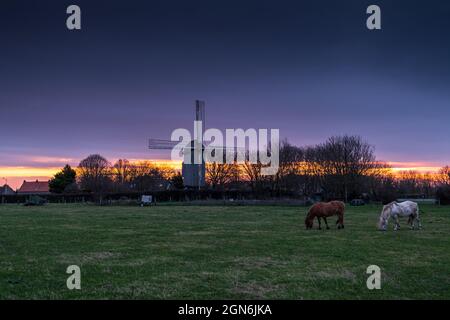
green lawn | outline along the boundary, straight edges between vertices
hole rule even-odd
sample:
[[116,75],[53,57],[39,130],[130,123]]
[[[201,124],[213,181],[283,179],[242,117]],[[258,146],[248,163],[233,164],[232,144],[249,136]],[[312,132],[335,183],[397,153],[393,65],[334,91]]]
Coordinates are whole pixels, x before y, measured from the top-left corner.
[[[26,207],[15,205],[0,206],[0,299],[88,299],[107,298],[120,299],[384,299],[450,299],[450,207],[423,206],[422,222],[425,229],[411,232],[401,220],[402,230],[394,232],[390,223],[388,232],[380,232],[375,228],[381,206],[347,207],[344,230],[336,230],[333,217],[331,230],[305,230],[303,223],[307,208],[274,206],[183,206],[131,207],[101,207],[85,205],[50,205],[42,207]],[[382,268],[382,289],[369,291],[366,286],[366,267],[373,264]],[[80,290],[67,290],[65,269],[70,265],[80,265],[82,274]]]

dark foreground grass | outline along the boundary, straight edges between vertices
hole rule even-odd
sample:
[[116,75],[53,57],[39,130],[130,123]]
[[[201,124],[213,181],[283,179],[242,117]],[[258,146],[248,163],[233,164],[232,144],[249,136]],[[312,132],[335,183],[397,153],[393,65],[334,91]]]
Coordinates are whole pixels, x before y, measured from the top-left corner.
[[[235,207],[203,206],[113,207],[73,205],[51,205],[43,207],[0,206],[0,299],[95,299],[99,298],[150,299],[417,299],[450,299],[450,207],[422,206],[424,230],[411,232],[402,220],[403,230],[393,232],[391,223],[388,233],[375,230],[380,206],[351,207],[347,208],[345,230],[336,230],[334,222],[331,230],[305,230],[303,222],[307,208],[263,206]],[[374,263],[382,268],[382,289],[369,291],[366,286],[366,267]],[[66,267],[73,264],[81,267],[81,290],[68,290],[66,286]]]

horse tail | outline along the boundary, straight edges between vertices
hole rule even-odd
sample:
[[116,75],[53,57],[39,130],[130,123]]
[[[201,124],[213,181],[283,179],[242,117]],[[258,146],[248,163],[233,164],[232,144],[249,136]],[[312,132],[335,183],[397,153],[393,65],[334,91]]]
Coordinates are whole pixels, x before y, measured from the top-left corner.
[[426,213],[422,210],[421,205],[420,207],[417,203],[417,214],[419,217],[419,214],[423,214]]
[[339,215],[339,220],[342,227],[344,224],[344,210],[340,212]]

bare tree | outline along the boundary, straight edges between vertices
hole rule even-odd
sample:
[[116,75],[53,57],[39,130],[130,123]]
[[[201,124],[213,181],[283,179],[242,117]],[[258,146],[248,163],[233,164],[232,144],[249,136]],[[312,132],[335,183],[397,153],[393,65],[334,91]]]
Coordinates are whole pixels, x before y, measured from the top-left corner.
[[[205,165],[206,172],[205,173],[205,179],[212,189],[216,189],[219,187],[223,189],[225,185],[231,182],[234,182],[238,168],[236,161],[236,155],[234,155],[235,159],[234,163],[227,163],[226,159],[227,151],[225,148],[222,151],[223,157],[221,162],[207,162]],[[215,155],[215,151],[213,151],[213,155]]]
[[450,167],[448,166],[444,166],[446,167],[441,168],[439,172],[438,179],[439,184],[446,186],[450,186]]
[[377,161],[378,166],[372,170],[370,175],[366,176],[365,180],[366,182],[365,188],[368,192],[371,198],[373,199],[382,201],[384,203],[388,203],[393,201],[397,199],[398,192],[397,187],[397,180],[392,170],[391,166],[384,162]]
[[323,188],[327,191],[328,195],[334,198],[341,198],[348,202],[349,197],[359,196],[364,182],[364,178],[375,174],[381,167],[376,160],[373,146],[364,141],[358,136],[337,136],[329,138],[326,142],[315,147],[310,153],[313,163],[309,166],[322,181]]
[[439,171],[438,180],[438,186],[436,192],[436,196],[439,201],[440,204],[450,204],[450,168],[449,166],[445,166]]
[[165,190],[168,184],[168,181],[173,174],[169,174],[169,172],[160,168],[153,163],[149,161],[140,161],[131,165],[129,175],[132,189],[138,191],[146,191]]
[[[240,171],[243,181],[248,182],[250,186],[253,191],[260,191],[264,188],[274,190],[275,184],[275,180],[274,176],[266,175],[262,174],[264,166],[260,161],[259,156],[256,151],[251,151],[247,150],[246,152],[245,161],[239,165],[241,169]],[[267,153],[268,155],[270,152],[270,148],[268,148]],[[255,152],[253,156],[249,152]]]
[[434,195],[437,187],[437,182],[430,173],[422,173],[412,170],[408,170],[397,174],[397,188],[399,193],[403,196],[409,197],[414,196],[423,196],[430,197]]
[[234,170],[236,170],[236,166],[234,164],[220,163],[215,162],[211,163],[206,163],[206,182],[214,189],[221,187],[223,188],[227,183],[231,182],[234,176]]
[[261,188],[262,181],[262,177],[261,173],[262,165],[261,163],[252,163],[249,161],[245,161],[241,166],[243,175],[243,179],[248,182],[253,191],[257,191],[256,190]]
[[81,161],[77,169],[78,173],[79,180],[82,190],[95,193],[100,194],[108,190],[110,186],[111,180],[109,176],[110,172],[110,164],[105,158],[98,154],[94,154],[89,156]]
[[275,182],[278,192],[288,191],[303,195],[307,195],[313,192],[309,189],[313,186],[312,175],[308,174],[305,160],[306,154],[306,149],[292,145],[286,140],[281,143],[280,152],[280,162],[279,169],[275,177]]
[[129,189],[133,169],[133,165],[126,159],[118,159],[111,169],[114,180],[116,187],[117,190],[125,190]]

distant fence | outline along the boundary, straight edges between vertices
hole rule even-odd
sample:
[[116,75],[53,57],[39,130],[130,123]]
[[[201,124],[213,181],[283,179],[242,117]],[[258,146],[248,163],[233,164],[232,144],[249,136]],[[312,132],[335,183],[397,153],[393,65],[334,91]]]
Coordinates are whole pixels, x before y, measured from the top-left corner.
[[[252,191],[232,190],[223,191],[217,190],[166,190],[164,191],[126,192],[121,192],[98,194],[85,193],[69,194],[58,194],[42,195],[41,197],[46,199],[50,203],[97,203],[104,204],[120,202],[124,204],[129,203],[139,202],[142,195],[151,195],[155,197],[157,202],[186,202],[212,200],[216,200],[236,201],[236,203],[255,200],[289,200],[302,201],[306,204],[311,204],[310,198],[289,192],[277,192],[269,190]],[[24,203],[29,199],[30,195],[25,195],[15,194],[13,195],[4,195],[0,196],[0,204],[19,204]],[[404,201],[408,200],[416,202],[420,204],[448,204],[433,198],[415,198],[405,197],[397,199],[397,201]],[[314,202],[320,200],[315,198]]]
[[[170,190],[166,191],[131,192],[119,193],[115,193],[93,194],[89,193],[69,194],[58,194],[42,195],[41,197],[46,199],[50,203],[79,203],[92,202],[106,204],[109,202],[128,201],[139,201],[142,195],[153,195],[157,202],[168,202],[172,201],[176,202],[206,200],[261,200],[278,198],[303,199],[303,197],[290,193],[273,192],[265,190],[256,192],[252,191],[226,191],[204,190]],[[17,194],[11,195],[0,196],[0,204],[17,204],[24,203],[29,199],[30,195],[22,195]]]
[[420,204],[438,204],[439,202],[439,200],[438,199],[430,198],[401,198],[396,200],[399,202],[408,201],[412,201],[417,203]]

